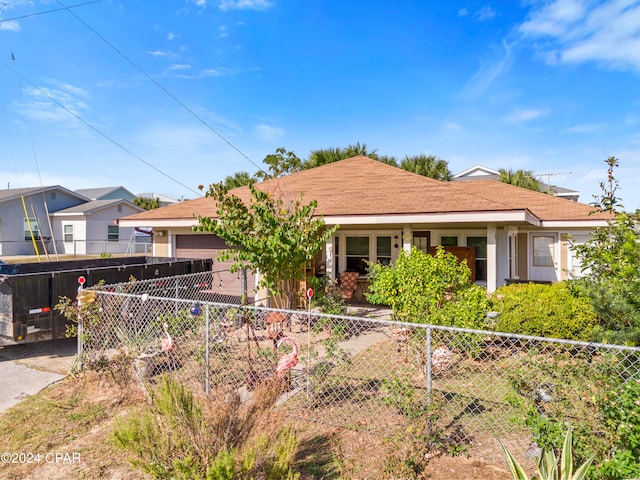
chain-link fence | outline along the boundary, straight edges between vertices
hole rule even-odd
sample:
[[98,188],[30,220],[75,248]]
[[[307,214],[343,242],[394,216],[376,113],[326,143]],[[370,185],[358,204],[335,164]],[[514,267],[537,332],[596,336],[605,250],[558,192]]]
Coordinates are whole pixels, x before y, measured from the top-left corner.
[[166,372],[183,383],[206,393],[219,387],[234,388],[245,400],[251,397],[254,388],[260,381],[280,377],[285,385],[279,405],[292,417],[382,435],[424,427],[428,441],[440,441],[452,448],[472,448],[477,455],[501,461],[498,438],[523,458],[533,458],[539,451],[531,436],[531,420],[536,416],[568,422],[587,422],[596,434],[604,427],[597,401],[628,381],[640,381],[640,348],[603,345],[407,323],[350,316],[333,316],[307,311],[290,311],[247,306],[220,301],[208,273],[104,287],[97,291],[93,307],[84,313],[84,362],[104,362],[126,352],[140,377],[150,381]]

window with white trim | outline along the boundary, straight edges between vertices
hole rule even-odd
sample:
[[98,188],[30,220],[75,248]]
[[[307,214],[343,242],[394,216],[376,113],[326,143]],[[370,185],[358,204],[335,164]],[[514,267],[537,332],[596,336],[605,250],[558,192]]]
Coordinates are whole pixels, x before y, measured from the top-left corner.
[[369,258],[369,236],[346,236],[346,271],[356,271],[363,275],[367,274],[367,269]]
[[119,226],[117,225],[108,225],[107,240],[111,242],[117,242],[119,239]]
[[554,236],[533,236],[533,266],[542,267],[554,267],[554,257],[553,253],[554,245]]
[[73,225],[71,224],[67,224],[69,225],[63,225],[63,232],[64,242],[67,243],[72,243],[74,240],[73,229]]
[[35,218],[24,218],[24,237],[26,241],[32,241],[32,233],[33,235],[33,239],[38,240],[40,239],[38,224]]

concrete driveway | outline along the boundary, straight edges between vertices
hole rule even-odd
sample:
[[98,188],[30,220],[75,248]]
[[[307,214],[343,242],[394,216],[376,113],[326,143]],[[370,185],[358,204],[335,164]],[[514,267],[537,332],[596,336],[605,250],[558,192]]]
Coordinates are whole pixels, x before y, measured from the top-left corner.
[[62,379],[70,372],[73,367],[77,350],[77,339],[58,339],[54,340],[33,343],[0,347],[0,413],[18,403],[25,398]]

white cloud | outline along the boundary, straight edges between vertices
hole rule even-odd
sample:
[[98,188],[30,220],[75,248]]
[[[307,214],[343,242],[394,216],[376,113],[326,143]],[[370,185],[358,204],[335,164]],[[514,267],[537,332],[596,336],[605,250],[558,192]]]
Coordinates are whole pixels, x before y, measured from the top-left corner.
[[26,89],[25,92],[29,98],[16,104],[20,113],[26,117],[35,120],[47,122],[57,122],[69,120],[72,114],[80,116],[80,112],[88,110],[89,108],[86,102],[80,98],[88,98],[88,93],[84,90],[65,83],[55,85],[55,88],[43,87]]
[[180,36],[171,32],[170,31],[167,35],[167,40],[171,41],[172,40],[179,38],[180,38]]
[[467,83],[461,92],[461,96],[467,98],[476,98],[483,94],[490,84],[501,74],[510,67],[512,60],[511,51],[511,47],[506,41],[502,41],[503,51],[496,54],[497,59],[492,59],[488,62],[483,62],[480,68]]
[[609,68],[640,70],[640,0],[554,0],[531,12],[528,19],[518,27],[523,38],[536,40],[536,46],[540,51],[542,57],[549,63],[580,63],[592,61]]
[[462,17],[467,16],[468,16],[469,12],[467,8],[461,8],[458,12],[458,16]]
[[21,28],[19,23],[16,21],[6,21],[0,23],[0,30],[11,31],[20,31]]
[[191,65],[187,64],[174,64],[169,67],[169,70],[173,71],[178,70],[186,70],[191,68]]
[[595,124],[582,124],[576,125],[564,130],[565,133],[592,133],[596,131],[601,130],[606,126],[603,124],[593,123]]
[[496,13],[490,6],[484,6],[477,10],[474,14],[474,18],[476,21],[480,21],[480,22],[489,20],[494,17],[495,17]]
[[154,51],[148,51],[147,53],[150,55],[159,57],[166,56],[166,53],[158,50]]
[[269,0],[221,0],[218,4],[219,9],[223,11],[239,9],[237,10],[265,10],[273,6],[273,2]]
[[276,140],[284,135],[284,130],[279,128],[270,126],[265,124],[261,124],[254,127],[254,134],[259,138],[265,141],[271,142]]
[[505,117],[505,120],[510,123],[520,123],[530,121],[538,118],[547,114],[546,110],[532,109],[525,109],[517,108],[510,114]]

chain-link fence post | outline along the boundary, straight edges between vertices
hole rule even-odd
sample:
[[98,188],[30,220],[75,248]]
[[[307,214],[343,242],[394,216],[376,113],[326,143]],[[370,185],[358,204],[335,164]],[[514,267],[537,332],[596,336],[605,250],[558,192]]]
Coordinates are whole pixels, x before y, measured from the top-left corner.
[[246,268],[242,267],[241,270],[241,302],[240,300],[241,305],[246,305],[248,296],[247,295],[247,273]]
[[207,304],[205,308],[205,373],[205,393],[208,395],[210,392],[210,327],[210,306]]
[[429,404],[431,399],[432,385],[432,349],[431,326],[427,324],[426,329],[426,340],[425,338],[426,346],[426,363],[425,370],[426,368],[427,392],[427,401]]

